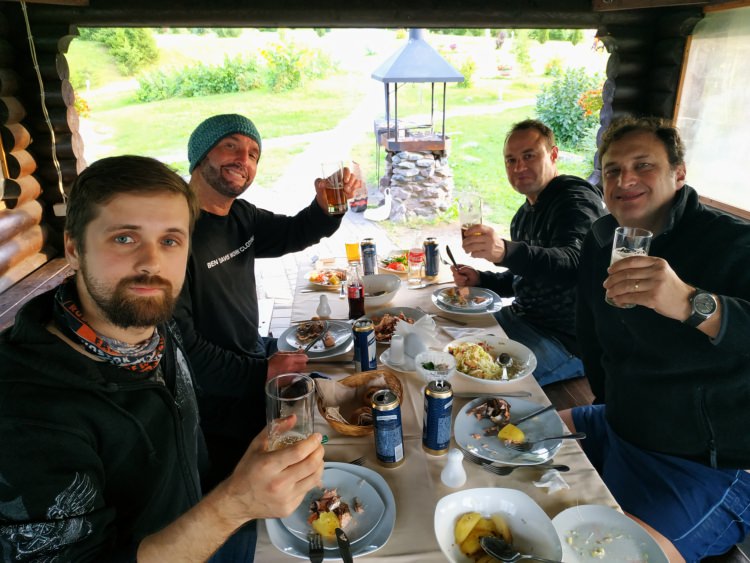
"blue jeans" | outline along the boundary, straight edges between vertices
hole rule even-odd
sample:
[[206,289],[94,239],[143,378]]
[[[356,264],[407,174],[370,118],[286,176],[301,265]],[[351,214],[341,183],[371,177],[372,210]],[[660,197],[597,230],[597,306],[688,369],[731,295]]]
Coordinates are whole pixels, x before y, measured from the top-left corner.
[[666,537],[689,563],[696,562],[706,557],[725,553],[750,534],[750,474],[741,469],[716,469],[690,460],[642,449],[620,438],[605,421],[606,405],[591,405],[572,409],[572,416],[576,430],[586,432],[587,438],[581,442],[582,448],[623,510],[641,519]]
[[207,563],[252,563],[254,559],[255,550],[257,538],[257,521],[254,520],[247,523],[236,531],[207,561]]
[[510,339],[517,341],[525,345],[535,354],[537,361],[537,367],[533,375],[541,386],[561,381],[583,376],[584,372],[583,365],[580,359],[568,351],[558,339],[545,333],[541,330],[514,313],[510,307],[503,307],[500,311],[494,314],[496,319]]

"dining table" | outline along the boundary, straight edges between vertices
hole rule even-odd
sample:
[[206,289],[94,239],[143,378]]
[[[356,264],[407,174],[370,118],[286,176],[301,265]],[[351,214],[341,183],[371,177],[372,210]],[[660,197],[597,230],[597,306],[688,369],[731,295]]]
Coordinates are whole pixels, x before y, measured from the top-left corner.
[[[534,466],[522,467],[505,476],[496,475],[467,460],[462,461],[468,478],[461,487],[451,488],[442,483],[441,473],[448,459],[448,455],[430,455],[422,447],[425,381],[416,373],[393,371],[403,385],[401,412],[405,461],[397,467],[385,467],[377,462],[373,435],[358,437],[338,434],[319,412],[315,413],[315,430],[328,437],[325,449],[325,461],[347,462],[364,456],[364,465],[384,478],[395,499],[395,525],[392,533],[381,548],[360,557],[373,562],[446,562],[435,535],[433,523],[436,504],[445,496],[460,490],[489,487],[515,489],[527,494],[552,518],[567,508],[583,505],[602,505],[619,510],[619,506],[576,440],[563,440],[553,462],[570,466],[570,471],[560,474],[569,487],[554,491],[534,484],[544,472]],[[411,290],[404,275],[398,291],[391,302],[378,308],[411,307],[444,317],[435,320],[437,341],[440,349],[455,338],[445,330],[462,328],[504,336],[504,332],[492,314],[456,314],[437,309],[432,297],[436,289],[450,287],[451,273],[444,267],[439,276],[431,281],[441,284]],[[305,271],[300,270],[291,313],[291,323],[313,317],[322,294],[328,295],[332,318],[348,318],[348,301],[336,292],[310,286]],[[532,375],[500,385],[456,374],[449,381],[455,393],[484,393],[529,392],[528,400],[545,406],[551,403]],[[308,362],[308,369],[338,379],[355,373],[351,350],[342,355]],[[255,561],[270,562],[293,561],[293,557],[277,549],[270,540],[266,526],[260,524]],[[454,397],[453,418],[470,399]],[[378,344],[378,356],[387,347]],[[458,326],[454,321],[467,322],[465,327]],[[377,311],[367,309],[367,315]],[[455,436],[450,447],[455,448]]]

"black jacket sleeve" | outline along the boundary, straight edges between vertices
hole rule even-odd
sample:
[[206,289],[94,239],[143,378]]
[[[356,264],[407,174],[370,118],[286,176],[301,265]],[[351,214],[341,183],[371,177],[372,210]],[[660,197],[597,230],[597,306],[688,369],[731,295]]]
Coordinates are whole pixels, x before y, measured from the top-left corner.
[[591,287],[593,282],[594,252],[596,247],[595,238],[592,234],[585,238],[577,289],[576,330],[581,359],[584,365],[584,372],[588,380],[595,398],[594,403],[603,403],[605,395],[605,373],[601,363],[602,351],[595,328],[595,321],[590,302],[593,296],[601,295]]

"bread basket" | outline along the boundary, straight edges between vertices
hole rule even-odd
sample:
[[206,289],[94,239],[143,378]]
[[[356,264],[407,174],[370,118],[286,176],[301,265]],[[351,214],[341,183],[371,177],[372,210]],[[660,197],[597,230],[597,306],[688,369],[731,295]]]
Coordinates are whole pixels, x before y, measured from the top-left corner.
[[[362,387],[364,392],[370,386],[368,382],[380,379],[381,377],[385,379],[385,386],[393,391],[401,401],[403,392],[401,383],[398,378],[390,372],[385,370],[373,370],[354,374],[337,381],[337,383],[348,387],[355,388]],[[343,435],[356,437],[370,435],[373,433],[373,425],[362,425],[348,424],[334,419],[327,416],[325,410],[326,405],[323,404],[323,399],[319,393],[317,396],[317,405],[319,411],[329,425],[337,432]]]

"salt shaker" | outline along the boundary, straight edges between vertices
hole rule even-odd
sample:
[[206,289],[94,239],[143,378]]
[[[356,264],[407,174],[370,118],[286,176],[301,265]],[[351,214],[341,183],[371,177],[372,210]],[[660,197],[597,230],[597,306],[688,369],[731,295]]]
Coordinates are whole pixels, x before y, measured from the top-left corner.
[[324,319],[329,318],[331,314],[331,309],[326,295],[321,295],[320,298],[319,304],[316,310],[316,313],[319,318]]
[[399,334],[393,334],[391,338],[390,351],[389,359],[392,364],[401,365],[404,361],[404,337]]
[[441,479],[444,484],[449,487],[456,488],[465,484],[467,478],[466,473],[463,467],[463,455],[461,451],[453,447],[449,452],[447,458],[447,462],[441,474]]

